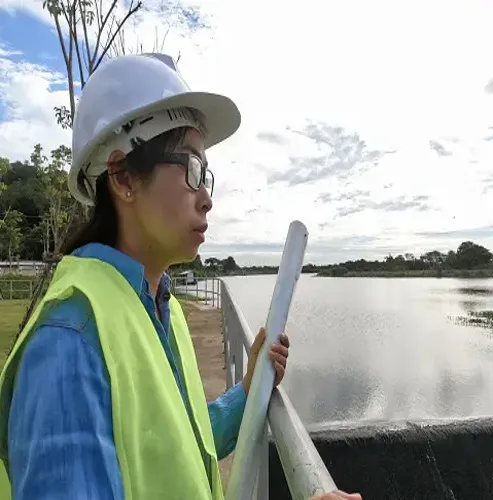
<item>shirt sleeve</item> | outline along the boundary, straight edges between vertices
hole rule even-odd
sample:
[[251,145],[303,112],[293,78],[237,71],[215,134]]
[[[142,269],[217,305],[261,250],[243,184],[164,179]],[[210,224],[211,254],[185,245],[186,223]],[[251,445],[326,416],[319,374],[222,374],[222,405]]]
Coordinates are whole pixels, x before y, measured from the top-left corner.
[[80,333],[70,328],[55,326],[41,326],[27,345],[17,375],[9,419],[8,438],[10,472],[15,500],[97,500],[101,499],[124,500],[123,485],[113,438],[110,389],[103,360],[93,347],[87,343]]
[[247,396],[241,382],[232,387],[213,402],[208,404],[209,413],[218,459],[220,460],[226,457],[235,449],[246,402]]

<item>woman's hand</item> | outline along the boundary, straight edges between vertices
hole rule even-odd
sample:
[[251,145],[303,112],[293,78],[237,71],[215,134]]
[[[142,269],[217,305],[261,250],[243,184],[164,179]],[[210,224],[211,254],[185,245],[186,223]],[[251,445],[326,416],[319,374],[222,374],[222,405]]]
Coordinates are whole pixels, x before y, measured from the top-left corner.
[[362,500],[361,494],[349,494],[338,490],[327,494],[312,497],[308,500]]
[[[269,358],[272,362],[276,373],[274,385],[276,386],[281,382],[284,377],[289,353],[289,339],[285,334],[281,334],[279,343],[272,344],[269,351]],[[266,334],[265,329],[261,327],[251,347],[248,363],[247,372],[243,380],[244,389],[247,395],[248,395],[254,370],[260,350],[265,340]]]

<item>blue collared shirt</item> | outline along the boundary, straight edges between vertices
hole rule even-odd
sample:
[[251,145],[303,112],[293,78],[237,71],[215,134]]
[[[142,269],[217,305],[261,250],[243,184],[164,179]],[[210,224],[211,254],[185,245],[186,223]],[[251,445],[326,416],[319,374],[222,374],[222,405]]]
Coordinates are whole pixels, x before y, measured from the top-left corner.
[[[51,305],[36,326],[36,330],[25,348],[16,379],[9,419],[8,436],[10,471],[15,500],[75,500],[124,499],[123,484],[119,468],[113,434],[110,384],[100,345],[94,316],[87,300],[82,294],[76,293],[68,300]],[[159,286],[156,301],[150,293],[143,266],[117,250],[101,244],[89,244],[73,253],[79,257],[99,259],[114,266],[128,281],[140,297],[152,320],[172,368],[183,398],[188,403],[176,364],[177,353],[168,339],[170,316],[166,293],[169,289],[169,278],[164,275]],[[246,395],[241,382],[208,405],[218,458],[223,458],[234,451],[246,401]],[[155,307],[159,307],[159,320]]]

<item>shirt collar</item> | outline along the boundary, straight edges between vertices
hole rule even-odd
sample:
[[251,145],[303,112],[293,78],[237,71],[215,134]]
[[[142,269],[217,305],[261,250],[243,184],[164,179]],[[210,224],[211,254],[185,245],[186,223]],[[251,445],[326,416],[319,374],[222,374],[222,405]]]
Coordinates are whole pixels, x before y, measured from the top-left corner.
[[[144,276],[144,267],[142,264],[126,254],[112,247],[99,243],[89,243],[75,250],[72,255],[77,257],[98,259],[113,266],[126,278],[129,283],[139,296],[144,291],[148,292],[149,288],[148,283]],[[159,296],[169,292],[171,283],[170,277],[165,273],[161,278],[158,293]]]

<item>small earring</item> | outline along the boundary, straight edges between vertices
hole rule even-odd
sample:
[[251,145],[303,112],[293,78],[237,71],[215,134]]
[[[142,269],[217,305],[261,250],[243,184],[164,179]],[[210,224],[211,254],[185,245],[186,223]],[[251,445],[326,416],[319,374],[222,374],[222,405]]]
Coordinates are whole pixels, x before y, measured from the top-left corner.
[[129,198],[131,195],[131,193],[132,192],[128,191],[126,193],[127,198]]

